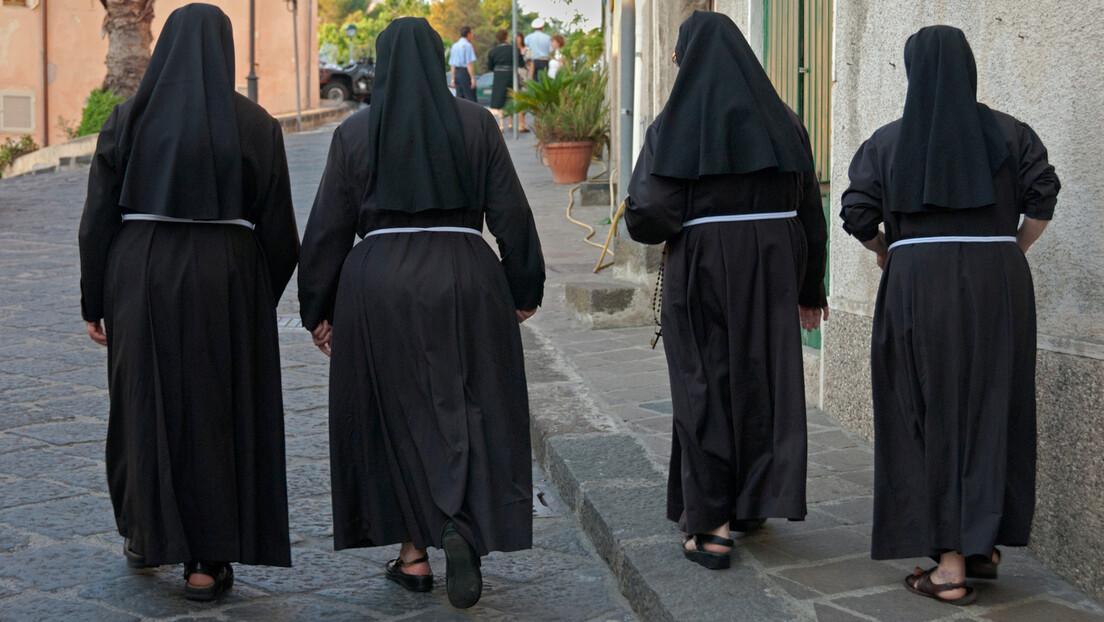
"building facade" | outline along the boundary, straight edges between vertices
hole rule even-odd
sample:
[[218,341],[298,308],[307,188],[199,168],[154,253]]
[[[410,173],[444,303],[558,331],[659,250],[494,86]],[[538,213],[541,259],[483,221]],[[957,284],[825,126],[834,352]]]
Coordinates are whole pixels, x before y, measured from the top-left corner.
[[[842,231],[837,215],[852,154],[875,129],[901,116],[907,86],[902,53],[907,37],[925,25],[948,24],[964,30],[978,60],[979,100],[1029,123],[1044,141],[1063,185],[1053,223],[1028,254],[1035,284],[1038,316],[1038,461],[1037,508],[1030,553],[1096,598],[1104,598],[1104,572],[1097,568],[1094,552],[1104,549],[1104,204],[1103,122],[1104,87],[1096,70],[1103,58],[1104,16],[1095,0],[1075,0],[1049,5],[1045,12],[1028,0],[1002,0],[974,3],[951,0],[644,0],[620,0],[607,5],[611,111],[631,110],[634,160],[644,130],[665,103],[677,70],[670,60],[680,24],[693,10],[716,10],[728,14],[744,32],[783,97],[796,111],[795,94],[802,91],[810,108],[802,115],[810,132],[826,197],[830,237],[829,286],[830,320],[824,324],[822,350],[807,349],[807,396],[838,421],[873,441],[869,351],[873,306],[881,275],[871,254]],[[635,5],[635,92],[620,92],[620,23],[623,9]],[[780,58],[779,37],[800,40],[797,60]],[[619,122],[613,119],[614,171],[618,171]],[[813,102],[820,84],[830,95],[819,107]],[[812,74],[793,84],[793,71]]]
[[[2,0],[0,7],[0,140],[29,133],[41,147],[66,141],[63,124],[79,125],[87,94],[101,85],[106,74],[107,37],[101,31],[105,12],[100,0]],[[258,102],[272,114],[296,112],[296,72],[294,39],[298,37],[299,73],[299,102],[303,109],[318,105],[317,30],[317,0],[299,0],[295,14],[290,0],[255,0],[255,72],[258,77]],[[207,0],[219,6],[230,18],[235,32],[236,78],[238,90],[245,94],[249,72],[249,0]],[[168,15],[189,0],[157,0],[152,31],[155,42]]]

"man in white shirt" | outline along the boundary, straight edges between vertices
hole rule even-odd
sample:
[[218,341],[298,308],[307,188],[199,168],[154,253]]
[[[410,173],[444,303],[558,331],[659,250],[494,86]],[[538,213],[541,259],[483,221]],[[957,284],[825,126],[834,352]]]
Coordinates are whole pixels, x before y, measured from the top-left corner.
[[544,19],[539,17],[532,22],[533,32],[524,38],[525,45],[532,51],[532,60],[529,67],[529,76],[533,79],[537,78],[537,72],[542,72],[547,69],[551,51],[551,41],[549,36],[543,32],[545,25]]
[[451,85],[455,90],[456,96],[473,102],[477,102],[476,91],[476,76],[474,67],[476,56],[471,42],[473,38],[473,32],[470,26],[463,26],[460,31],[460,38],[450,47],[449,60],[452,74]]

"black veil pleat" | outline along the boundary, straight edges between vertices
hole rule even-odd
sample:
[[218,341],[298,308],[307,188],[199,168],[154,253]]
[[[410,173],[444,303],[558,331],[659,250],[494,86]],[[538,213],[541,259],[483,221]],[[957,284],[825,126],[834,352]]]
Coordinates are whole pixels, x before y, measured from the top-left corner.
[[393,21],[377,38],[377,60],[369,114],[369,179],[362,198],[362,206],[367,209],[400,211],[411,213],[429,210],[478,209],[471,166],[468,162],[455,98],[446,87],[443,41],[424,18],[401,18]]
[[125,168],[119,205],[133,211],[173,217],[208,220],[241,218],[243,206],[242,185],[242,157],[234,99],[234,50],[231,21],[215,6],[197,3],[178,8],[167,19],[138,90],[134,97],[130,115],[122,121],[117,145]]
[[940,25],[922,28],[906,41],[904,56],[909,85],[892,167],[894,200],[890,202],[891,210],[900,213],[913,213],[945,209],[965,209],[993,205],[997,198],[992,176],[1008,156],[1008,148],[989,108],[976,100],[977,74],[975,59],[963,32],[957,28]]
[[729,17],[719,13],[696,11],[681,26],[675,53],[680,69],[668,101],[661,115],[651,174],[683,179],[699,179],[702,175],[747,173],[772,167],[784,173],[812,170],[813,165],[799,130],[743,35]]

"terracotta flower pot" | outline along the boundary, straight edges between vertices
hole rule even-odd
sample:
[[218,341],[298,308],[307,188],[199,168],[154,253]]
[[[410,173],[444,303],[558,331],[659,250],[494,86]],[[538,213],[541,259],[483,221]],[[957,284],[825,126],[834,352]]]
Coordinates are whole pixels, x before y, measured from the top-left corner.
[[566,184],[585,181],[594,149],[593,143],[588,141],[580,142],[565,142],[551,143],[542,145],[543,159],[552,172],[555,183]]

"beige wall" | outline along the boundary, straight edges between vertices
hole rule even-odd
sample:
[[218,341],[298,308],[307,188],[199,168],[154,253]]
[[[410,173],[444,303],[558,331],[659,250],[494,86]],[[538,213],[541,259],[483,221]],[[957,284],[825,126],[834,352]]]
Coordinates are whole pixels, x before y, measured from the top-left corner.
[[[832,136],[832,212],[838,212],[842,192],[847,188],[847,168],[856,149],[878,127],[900,116],[907,86],[902,58],[905,39],[922,26],[943,23],[964,29],[978,64],[979,100],[1027,122],[1040,134],[1063,185],[1052,224],[1028,254],[1036,288],[1039,341],[1037,388],[1039,416],[1038,502],[1031,552],[1045,564],[1099,598],[1104,597],[1104,575],[1097,570],[1096,552],[1104,548],[1104,405],[1104,180],[1099,173],[1104,167],[1104,125],[1099,107],[1104,100],[1104,83],[1099,79],[1104,22],[1098,0],[1073,0],[1047,4],[1045,12],[1032,0],[993,0],[967,3],[956,0],[852,0],[836,2]],[[843,233],[836,217],[832,218],[830,319],[823,340],[824,408],[846,425],[870,438],[872,433],[869,375],[869,340],[873,305],[880,275],[872,254]]]
[[[34,8],[0,7],[0,91],[16,90],[34,92],[36,109],[34,137],[39,144],[45,144],[47,130],[50,145],[67,139],[58,124],[59,117],[78,124],[86,95],[102,83],[106,70],[104,62],[109,42],[100,36],[104,11],[99,0],[49,0],[46,56],[49,60],[48,114],[44,111],[43,82],[43,23],[44,7],[41,2]],[[259,103],[273,114],[295,112],[295,75],[292,16],[283,0],[256,0],[256,50]],[[317,0],[299,0],[298,23],[301,101],[304,109],[318,105],[317,43]],[[209,0],[227,12],[234,26],[238,90],[244,93],[249,72],[249,0]],[[155,41],[169,13],[189,2],[185,0],[159,0],[155,5],[155,16],[152,26]],[[14,135],[0,133],[0,140]]]

